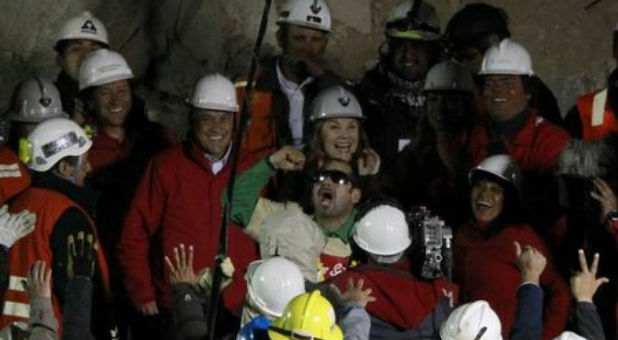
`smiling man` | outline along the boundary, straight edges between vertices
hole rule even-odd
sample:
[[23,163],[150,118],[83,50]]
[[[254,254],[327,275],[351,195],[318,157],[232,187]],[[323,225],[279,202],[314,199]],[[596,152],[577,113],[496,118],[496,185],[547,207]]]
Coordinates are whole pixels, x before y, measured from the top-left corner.
[[[151,121],[147,118],[144,101],[133,94],[131,81],[133,73],[127,62],[119,53],[104,48],[90,54],[81,64],[79,80],[80,98],[92,116],[92,123],[96,131],[92,148],[88,155],[88,159],[92,166],[92,172],[88,177],[89,186],[101,193],[97,210],[98,231],[105,251],[109,254],[113,254],[121,232],[122,226],[143,171],[151,157],[158,152],[176,143],[176,138],[170,130],[160,124]],[[117,291],[121,292],[121,277],[115,256],[110,256],[110,264],[112,281]],[[119,307],[117,312],[122,323],[126,318],[126,307]],[[120,330],[124,333],[126,326],[121,324]],[[115,298],[120,298],[123,294],[116,294]]]
[[[351,263],[350,258],[352,253],[351,240],[356,212],[355,206],[361,200],[361,192],[355,171],[344,161],[331,159],[326,161],[310,178],[312,184],[310,193],[313,211],[312,219],[315,223],[315,228],[321,229],[327,238],[326,244],[320,256],[318,269],[322,278],[327,279],[338,275],[345,271]],[[241,225],[254,239],[258,240],[265,221],[279,211],[286,210],[302,212],[301,206],[293,202],[276,202],[260,196],[260,192],[277,170],[288,171],[303,170],[305,159],[303,153],[288,146],[281,149],[264,159],[239,177],[235,185],[235,193],[233,207],[232,218]],[[298,250],[302,252],[307,250]]]
[[[195,86],[190,103],[189,125],[190,129],[186,140],[180,145],[168,149],[155,156],[149,164],[140,182],[126,219],[118,247],[119,262],[124,275],[124,285],[134,306],[143,317],[144,325],[151,327],[141,329],[137,338],[169,337],[169,313],[172,306],[172,298],[164,256],[173,257],[173,248],[181,244],[193,247],[195,256],[194,268],[196,272],[208,267],[212,268],[218,248],[220,226],[223,210],[218,198],[226,187],[231,171],[229,159],[238,111],[238,106],[235,87],[230,80],[218,74],[202,77]],[[245,294],[245,285],[242,276],[247,265],[258,257],[255,243],[234,224],[229,230],[229,254],[236,269],[233,283],[222,293],[226,308],[240,312]],[[249,154],[240,154],[239,169],[244,169],[253,164],[257,159]]]
[[531,77],[533,73],[531,59],[527,51],[519,44],[509,39],[504,39],[499,44],[489,48],[485,54],[479,74],[483,83],[483,96],[488,118],[486,123],[476,127],[472,132],[469,145],[472,165],[477,165],[490,154],[507,153],[517,161],[524,172],[540,175],[550,175],[557,163],[558,157],[566,145],[569,138],[567,132],[543,119],[536,110],[528,105],[531,94]]
[[371,145],[375,147],[382,160],[383,170],[388,174],[392,174],[398,152],[411,142],[416,132],[416,124],[420,116],[425,97],[422,91],[425,77],[430,68],[438,62],[441,52],[439,42],[441,38],[439,17],[431,4],[421,0],[404,0],[395,7],[388,18],[385,31],[386,41],[380,48],[380,60],[374,68],[366,73],[358,87],[358,92],[367,118],[365,126]]

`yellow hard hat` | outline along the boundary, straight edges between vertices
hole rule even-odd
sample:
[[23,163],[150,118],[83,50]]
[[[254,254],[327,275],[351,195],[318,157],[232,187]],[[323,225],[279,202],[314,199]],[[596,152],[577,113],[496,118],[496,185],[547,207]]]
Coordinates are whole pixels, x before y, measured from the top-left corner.
[[281,317],[273,321],[273,322],[268,332],[271,340],[288,340],[292,339],[313,340],[343,340],[343,334],[341,329],[337,326],[334,309],[328,300],[322,296],[319,291],[315,290],[313,292],[302,294],[294,298],[287,304]]

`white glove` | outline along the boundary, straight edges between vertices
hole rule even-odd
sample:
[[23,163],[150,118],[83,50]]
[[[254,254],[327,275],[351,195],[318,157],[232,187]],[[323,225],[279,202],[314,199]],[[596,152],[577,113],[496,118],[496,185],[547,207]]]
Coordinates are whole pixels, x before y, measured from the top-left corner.
[[[226,257],[221,264],[221,269],[224,276],[221,285],[221,290],[225,289],[228,286],[232,283],[232,277],[234,273],[235,269],[230,258]],[[212,286],[213,276],[209,268],[207,268],[198,280],[198,286],[205,290],[206,292],[210,292]]]
[[8,208],[5,205],[0,208],[0,245],[9,248],[18,240],[32,232],[34,230],[36,221],[36,215],[28,210],[24,210],[16,214],[7,213]]

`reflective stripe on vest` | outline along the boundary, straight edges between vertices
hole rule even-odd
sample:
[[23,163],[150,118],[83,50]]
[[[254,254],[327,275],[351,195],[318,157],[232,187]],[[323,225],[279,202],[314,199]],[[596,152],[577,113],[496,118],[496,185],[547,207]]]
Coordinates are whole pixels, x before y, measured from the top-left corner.
[[607,137],[610,135],[618,132],[618,123],[615,114],[607,103],[607,91],[606,89],[597,93],[589,93],[578,98],[576,105],[580,115],[580,119],[582,126],[582,139],[586,142],[590,143]]
[[2,314],[5,315],[20,318],[28,319],[30,316],[30,304],[9,301],[5,301]]
[[25,277],[10,275],[9,278],[9,283],[8,290],[12,290],[20,292],[25,292],[26,290],[27,278]]
[[606,89],[594,95],[592,110],[591,125],[594,128],[603,124],[606,102],[607,102],[607,89]]
[[[2,314],[5,315],[20,318],[29,318],[30,309],[30,305],[24,302],[6,301],[4,304]],[[9,282],[7,292],[7,296],[16,295],[26,295],[26,289],[25,285],[27,282],[27,278],[21,276],[9,275]]]

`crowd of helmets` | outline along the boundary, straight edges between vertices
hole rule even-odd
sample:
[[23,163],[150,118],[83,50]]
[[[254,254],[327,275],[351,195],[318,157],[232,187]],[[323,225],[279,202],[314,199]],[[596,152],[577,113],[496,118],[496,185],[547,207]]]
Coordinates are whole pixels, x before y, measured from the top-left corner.
[[[326,339],[428,339],[459,340],[530,339],[616,339],[618,335],[618,272],[614,262],[618,249],[618,148],[618,71],[610,73],[605,88],[574,97],[572,110],[562,113],[552,92],[535,73],[525,42],[511,36],[505,10],[481,2],[466,4],[448,20],[444,30],[430,0],[402,0],[388,15],[376,64],[356,84],[342,79],[323,57],[333,24],[327,0],[286,0],[279,10],[277,40],[282,53],[262,61],[253,84],[216,73],[200,76],[189,99],[189,132],[179,140],[169,128],[148,119],[147,104],[134,93],[137,80],[125,58],[109,44],[105,24],[86,11],[64,22],[54,48],[61,71],[55,82],[34,75],[16,86],[0,139],[0,243],[1,339],[138,339],[147,338]],[[613,57],[618,59],[618,27],[607,35],[613,42]]]

